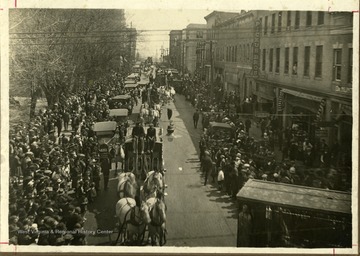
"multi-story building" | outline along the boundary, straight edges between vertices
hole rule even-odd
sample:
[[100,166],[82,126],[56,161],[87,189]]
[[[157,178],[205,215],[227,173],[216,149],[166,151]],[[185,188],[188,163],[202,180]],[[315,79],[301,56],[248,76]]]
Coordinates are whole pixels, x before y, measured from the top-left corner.
[[283,126],[298,124],[313,137],[320,137],[332,143],[336,138],[351,149],[352,129],[352,54],[353,28],[352,13],[339,13],[304,11],[264,11],[258,13],[257,17],[262,26],[260,41],[260,75],[255,78],[255,93],[259,102],[270,102],[272,107],[267,110],[281,115]]
[[213,41],[215,83],[219,81],[227,91],[234,91],[240,95],[241,101],[247,97],[252,97],[256,103],[256,110],[276,114],[284,127],[291,125],[298,125],[308,132],[311,137],[321,137],[331,143],[336,139],[351,148],[352,114],[352,42],[353,38],[352,27],[352,13],[338,13],[306,11],[243,11],[227,19],[216,23],[212,17],[213,13],[205,17],[208,23],[208,40]]
[[[215,57],[214,55],[217,48],[219,43],[220,44],[224,42],[222,39],[221,43],[216,40],[220,38],[219,32],[221,31],[216,30],[217,26],[230,19],[239,15],[239,13],[233,12],[226,12],[214,11],[208,15],[203,18],[207,21],[206,27],[208,32],[206,36],[206,40],[199,44],[198,55],[200,55],[199,59],[201,59],[203,64],[202,69],[205,74],[205,81],[210,83],[211,79],[211,71],[215,72],[215,65]],[[223,76],[222,78],[221,73],[217,68],[217,76],[213,75],[213,80],[219,79],[223,80]],[[210,52],[212,52],[212,57],[211,59]],[[210,62],[213,61],[213,63]]]
[[197,43],[203,41],[206,37],[206,24],[189,24],[186,28],[182,30],[181,47],[181,57],[182,73],[189,73],[194,76],[196,69],[197,54],[196,53]]
[[171,30],[169,36],[170,36],[169,49],[169,53],[170,63],[171,67],[181,70],[181,46],[182,30]]
[[251,93],[249,87],[253,82],[251,78],[253,61],[253,49],[256,13],[242,11],[242,12],[221,23],[216,24],[213,28],[214,32],[214,55],[215,77],[223,83],[225,91],[233,91],[240,95],[242,99]]

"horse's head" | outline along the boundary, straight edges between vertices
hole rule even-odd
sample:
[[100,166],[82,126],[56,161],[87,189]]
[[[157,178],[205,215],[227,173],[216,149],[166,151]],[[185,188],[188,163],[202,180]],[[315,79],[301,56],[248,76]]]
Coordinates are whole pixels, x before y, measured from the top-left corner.
[[146,202],[142,202],[140,207],[140,211],[141,219],[147,224],[149,224],[151,222],[150,211],[148,204]]

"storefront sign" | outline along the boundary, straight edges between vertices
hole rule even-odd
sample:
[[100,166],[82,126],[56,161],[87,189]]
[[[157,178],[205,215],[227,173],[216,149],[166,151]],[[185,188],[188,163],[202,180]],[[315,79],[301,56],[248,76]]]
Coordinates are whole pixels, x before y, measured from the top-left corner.
[[284,95],[283,91],[280,91],[279,94],[277,107],[277,111],[279,112],[283,110],[284,106],[283,99],[284,101]]
[[286,89],[282,89],[282,92],[285,93],[290,94],[294,96],[303,98],[311,100],[318,101],[320,102],[323,98],[308,94],[304,93],[291,90]]
[[261,22],[258,20],[256,20],[255,25],[255,30],[253,48],[253,57],[252,76],[254,77],[258,77],[259,73],[260,54],[260,44],[261,26]]

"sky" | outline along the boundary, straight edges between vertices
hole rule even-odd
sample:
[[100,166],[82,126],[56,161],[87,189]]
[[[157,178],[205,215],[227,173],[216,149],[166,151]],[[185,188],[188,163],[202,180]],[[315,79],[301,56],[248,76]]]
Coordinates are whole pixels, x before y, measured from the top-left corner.
[[170,30],[184,29],[187,25],[191,23],[206,24],[204,17],[211,13],[213,10],[188,10],[180,9],[176,10],[174,9],[142,10],[131,10],[127,9],[125,13],[129,27],[132,22],[132,26],[138,30],[146,30],[140,32],[137,44],[137,49],[141,57],[147,57],[149,56],[156,57],[156,50],[158,54],[157,58],[160,57],[160,50],[163,46],[164,49],[169,48],[169,34]]

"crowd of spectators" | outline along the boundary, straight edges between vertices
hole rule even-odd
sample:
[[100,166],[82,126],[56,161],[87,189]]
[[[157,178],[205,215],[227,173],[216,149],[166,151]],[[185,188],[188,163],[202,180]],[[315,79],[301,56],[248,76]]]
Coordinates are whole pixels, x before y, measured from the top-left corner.
[[[198,109],[202,112],[202,126],[204,130],[200,143],[201,159],[209,157],[213,163],[211,175],[215,183],[220,183],[220,189],[225,191],[229,196],[234,197],[248,179],[256,179],[335,190],[351,191],[351,156],[341,151],[342,146],[336,140],[330,147],[325,140],[312,137],[297,124],[283,129],[277,116],[271,114],[263,118],[256,118],[254,114],[256,103],[252,97],[243,97],[242,104],[239,104],[241,97],[233,92],[225,92],[216,85],[213,99],[208,92],[209,85],[196,78],[183,77],[182,86],[176,91],[183,94]],[[221,122],[230,124],[233,136],[224,135],[219,137],[219,131],[211,133],[210,122]],[[251,130],[258,130],[258,136],[255,136]]]
[[45,245],[81,245],[86,244],[86,233],[84,227],[87,205],[95,199],[100,191],[100,184],[103,162],[99,159],[97,138],[93,130],[94,122],[108,120],[108,105],[107,100],[112,96],[123,92],[123,79],[115,73],[110,77],[100,79],[90,86],[83,88],[75,93],[61,96],[58,102],[38,112],[30,121],[16,124],[10,127],[10,138],[9,156],[10,160],[9,211],[9,244],[28,245],[32,244]]

